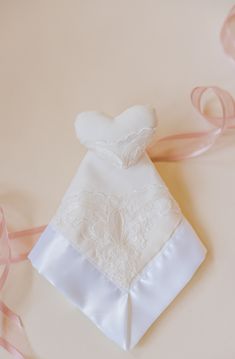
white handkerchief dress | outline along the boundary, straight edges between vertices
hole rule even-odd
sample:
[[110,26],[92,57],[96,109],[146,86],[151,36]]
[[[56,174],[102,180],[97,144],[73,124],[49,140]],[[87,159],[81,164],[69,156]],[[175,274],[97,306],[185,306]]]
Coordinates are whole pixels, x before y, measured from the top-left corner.
[[155,110],[149,106],[137,105],[129,108],[113,119],[105,113],[94,111],[87,111],[78,114],[75,121],[76,134],[82,144],[86,146],[87,151],[55,214],[31,251],[28,257],[36,269],[40,273],[88,316],[102,332],[125,350],[133,348],[138,342],[149,327],[183,288],[205,258],[206,249],[185,217],[155,168],[146,151],[147,147],[154,137],[157,125]]

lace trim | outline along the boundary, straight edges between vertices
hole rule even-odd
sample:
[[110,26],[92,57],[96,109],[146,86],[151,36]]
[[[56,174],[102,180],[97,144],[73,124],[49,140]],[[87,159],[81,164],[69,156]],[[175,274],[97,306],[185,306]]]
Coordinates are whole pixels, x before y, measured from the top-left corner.
[[156,184],[138,190],[134,190],[130,194],[119,196],[102,192],[84,191],[65,197],[52,220],[51,223],[55,228],[63,233],[79,251],[83,253],[120,288],[128,288],[132,280],[138,273],[139,269],[138,265],[142,254],[148,245],[150,231],[157,220],[175,213],[181,218],[181,211],[177,204],[165,186]]
[[137,161],[145,150],[148,144],[156,131],[156,127],[147,127],[135,132],[131,133],[126,136],[116,140],[101,140],[93,142],[85,141],[84,144],[89,148],[96,151],[99,156],[104,159],[110,159],[112,163],[118,167],[127,168],[137,162]]

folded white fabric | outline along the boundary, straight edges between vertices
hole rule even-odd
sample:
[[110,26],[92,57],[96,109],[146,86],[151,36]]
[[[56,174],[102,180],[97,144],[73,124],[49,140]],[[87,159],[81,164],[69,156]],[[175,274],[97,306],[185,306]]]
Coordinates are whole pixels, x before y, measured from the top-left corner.
[[28,256],[34,267],[77,306],[110,338],[126,350],[135,346],[149,327],[188,282],[205,257],[206,249],[189,223],[184,217],[178,205],[170,193],[147,154],[146,149],[153,138],[156,130],[157,122],[155,111],[148,106],[137,105],[129,108],[114,119],[102,112],[90,111],[79,113],[74,124],[79,141],[86,146],[88,150],[62,199],[61,203],[54,216]]

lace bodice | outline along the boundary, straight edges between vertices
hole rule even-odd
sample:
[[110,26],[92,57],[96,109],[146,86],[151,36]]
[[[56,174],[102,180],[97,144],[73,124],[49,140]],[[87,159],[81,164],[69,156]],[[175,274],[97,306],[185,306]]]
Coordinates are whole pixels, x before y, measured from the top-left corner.
[[128,109],[114,119],[103,113],[94,111],[90,111],[81,113],[77,116],[75,123],[76,132],[79,139],[87,148],[94,151],[100,157],[121,168],[127,168],[136,163],[141,156],[152,139],[155,133],[157,122],[155,113],[153,109],[147,106],[136,105]]

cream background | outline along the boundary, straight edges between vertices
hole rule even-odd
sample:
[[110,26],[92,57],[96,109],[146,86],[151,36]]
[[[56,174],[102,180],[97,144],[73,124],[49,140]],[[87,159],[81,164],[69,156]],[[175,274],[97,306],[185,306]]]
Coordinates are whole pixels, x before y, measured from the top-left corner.
[[[133,104],[146,103],[155,106],[160,120],[159,136],[182,130],[202,128],[204,124],[194,112],[190,103],[190,93],[193,87],[200,85],[217,85],[225,88],[235,95],[235,64],[223,53],[218,36],[224,18],[234,1],[216,0],[185,1],[135,0],[97,0],[91,1],[73,0],[9,1],[0,0],[0,154],[1,164],[0,187],[0,201],[6,212],[9,229],[19,229],[47,223],[55,211],[86,150],[76,140],[73,122],[77,112],[90,109],[100,109],[115,115]],[[210,152],[198,159],[177,163],[156,164],[158,169],[189,220],[209,250],[208,258],[191,282],[154,324],[135,349],[130,352],[124,352],[104,336],[80,311],[76,309],[26,262],[12,266],[11,272],[3,292],[3,299],[22,316],[32,346],[36,354],[35,359],[101,358],[110,356],[114,359],[129,358],[199,359],[233,359],[235,355],[234,327],[235,317],[234,301],[235,241],[234,221],[235,205],[234,181],[235,177],[235,133]],[[0,359],[12,358],[0,348]]]

